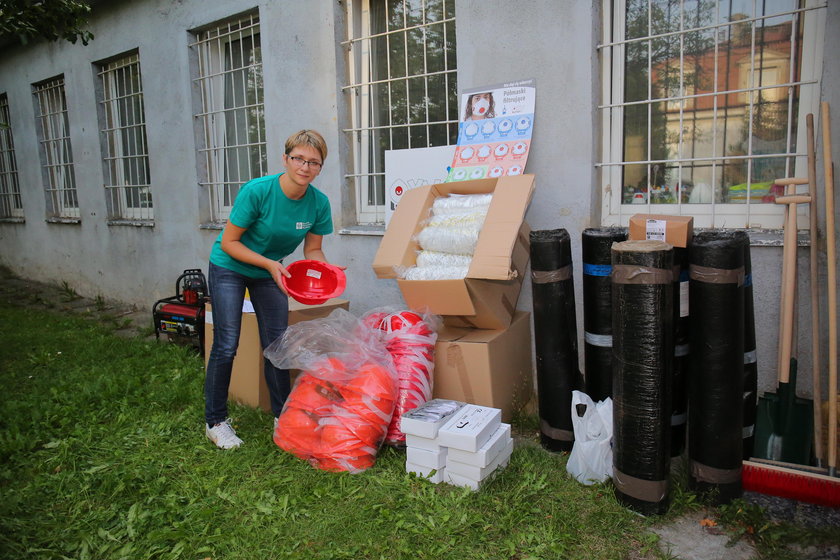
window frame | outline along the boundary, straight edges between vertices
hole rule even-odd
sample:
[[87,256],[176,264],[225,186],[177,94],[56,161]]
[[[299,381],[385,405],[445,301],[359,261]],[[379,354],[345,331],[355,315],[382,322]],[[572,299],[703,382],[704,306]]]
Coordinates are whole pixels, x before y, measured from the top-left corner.
[[[192,31],[193,39],[188,46],[194,53],[193,84],[198,97],[194,115],[197,122],[197,147],[199,158],[199,185],[206,190],[209,203],[209,218],[212,223],[221,224],[227,221],[240,186],[250,179],[265,175],[268,171],[267,158],[260,20],[258,12],[252,11],[214,22]],[[228,118],[232,116],[235,122],[240,111],[245,111],[245,125],[249,123],[247,111],[253,111],[256,121],[256,141],[250,141],[250,132],[246,132],[246,142],[228,143]],[[251,37],[251,55],[256,54],[256,58],[238,68],[224,69],[228,47],[239,41],[239,54],[244,54],[243,41]],[[243,89],[243,105],[228,105],[227,78],[238,76],[240,72],[244,74],[243,87],[251,80],[255,83],[253,92]],[[247,149],[248,173],[242,174],[239,166],[241,154],[236,155],[237,177],[227,175],[232,168],[229,157],[231,150]],[[248,103],[247,99],[252,93],[255,97],[254,103]],[[253,161],[257,162],[256,169],[251,169]]]
[[[343,177],[352,187],[357,225],[384,226],[386,212],[384,154],[380,158],[374,135],[387,132],[388,149],[417,148],[457,144],[458,127],[457,63],[455,59],[457,43],[449,50],[449,26],[454,36],[456,23],[455,0],[440,0],[442,15],[440,19],[429,21],[426,0],[419,0],[422,11],[423,24],[408,26],[406,22],[407,0],[403,0],[403,27],[387,29],[378,33],[372,32],[372,0],[347,0],[346,5],[346,40],[342,42],[347,58],[347,82],[341,89],[347,97],[350,109],[350,128],[343,129],[350,147],[349,170]],[[412,121],[409,115],[405,115],[405,122],[394,122],[394,97],[398,87],[404,86],[406,99],[411,100],[410,80],[424,79],[424,102],[425,120],[421,122]],[[390,38],[416,31],[423,33],[423,68],[421,73],[409,73],[408,54],[409,48],[405,48],[404,60],[392,60],[395,54],[390,42]],[[439,24],[443,29],[444,47],[438,53],[443,62],[443,70],[429,70],[429,54],[426,29]],[[431,120],[429,113],[430,102],[429,77],[443,76],[445,96],[443,104],[444,119]],[[374,56],[372,44],[382,39],[387,45],[387,78],[374,80]],[[377,86],[387,89],[388,123],[378,123],[374,106],[382,101],[375,95]],[[424,127],[426,141],[421,145],[413,145],[409,128]],[[444,126],[447,130],[446,144],[432,141],[432,127]],[[407,146],[395,146],[394,134],[406,128]],[[392,64],[404,64],[404,75],[392,76]]]
[[[97,64],[100,90],[99,111],[103,160],[104,186],[107,194],[106,199],[110,220],[138,220],[150,222],[154,220],[154,211],[151,184],[141,66],[138,52],[134,51]],[[137,73],[136,83],[126,79],[126,74],[131,72],[134,67]],[[130,104],[133,118],[129,119],[125,104]],[[133,197],[140,203],[134,206],[128,202]],[[121,78],[124,91],[121,92],[118,82]],[[132,142],[127,142],[127,134],[132,134]]]
[[[624,71],[625,37],[624,32],[626,0],[602,0],[603,25],[601,43],[598,48],[601,55],[602,85],[600,111],[602,129],[601,160],[596,165],[600,172],[602,224],[606,226],[627,226],[631,215],[638,213],[651,213],[695,216],[695,227],[743,228],[776,230],[782,227],[784,212],[783,205],[750,203],[749,198],[743,203],[682,203],[652,203],[649,194],[644,204],[622,203],[623,189],[622,170],[627,164],[649,163],[653,161],[624,162]],[[803,0],[797,9],[786,11],[781,14],[796,14],[793,19],[802,18],[802,35],[795,29],[792,35],[796,55],[801,56],[799,81],[788,79],[784,85],[799,87],[798,113],[790,119],[796,121],[796,149],[791,148],[791,130],[788,126],[786,153],[779,155],[786,159],[786,176],[807,177],[806,118],[807,113],[818,114],[823,42],[825,22],[819,11],[827,8],[816,0]],[[662,163],[718,162],[765,158],[774,155],[749,153],[744,156],[716,156],[705,158],[669,158]],[[739,92],[751,98],[749,91],[728,89],[704,94],[686,93],[676,101],[692,101],[702,96],[717,96]],[[724,29],[737,23],[733,21],[711,25],[699,29]],[[806,205],[798,205],[798,213],[801,224],[808,211]],[[672,98],[650,95],[649,103],[660,101],[670,102]],[[748,22],[767,19],[780,15],[749,17]],[[680,30],[669,30],[661,35],[680,34]],[[747,109],[752,112],[753,104],[751,99]],[[715,45],[720,45],[720,38],[715,38]],[[753,53],[756,47],[753,42],[751,48]],[[791,64],[791,76],[795,65]],[[715,107],[715,119],[719,118]],[[800,45],[799,37],[805,38]]]
[[7,94],[3,91],[0,95],[0,220],[17,219],[22,219],[24,215],[13,137],[11,126],[11,117]]
[[47,213],[48,218],[73,221],[80,221],[81,216],[76,185],[68,111],[66,97],[64,75],[33,84],[32,88],[35,104],[36,127],[38,135]]

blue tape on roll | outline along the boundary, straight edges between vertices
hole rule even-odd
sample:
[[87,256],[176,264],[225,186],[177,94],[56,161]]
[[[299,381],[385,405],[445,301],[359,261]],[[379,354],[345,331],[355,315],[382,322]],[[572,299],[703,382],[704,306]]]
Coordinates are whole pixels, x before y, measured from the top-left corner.
[[602,277],[610,276],[612,269],[612,265],[597,265],[593,264],[583,263],[583,274],[593,276],[604,276]]

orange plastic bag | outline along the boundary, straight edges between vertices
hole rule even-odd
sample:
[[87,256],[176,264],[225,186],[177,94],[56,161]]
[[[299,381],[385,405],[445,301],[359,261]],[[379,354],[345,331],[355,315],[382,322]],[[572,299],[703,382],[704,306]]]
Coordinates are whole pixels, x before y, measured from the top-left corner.
[[375,464],[375,459],[393,415],[397,397],[397,381],[393,361],[387,350],[382,331],[371,328],[344,310],[338,310],[326,318],[299,323],[287,329],[286,334],[266,349],[265,354],[278,368],[294,368],[302,370],[279,418],[274,440],[278,446],[322,470],[333,471],[362,472]]

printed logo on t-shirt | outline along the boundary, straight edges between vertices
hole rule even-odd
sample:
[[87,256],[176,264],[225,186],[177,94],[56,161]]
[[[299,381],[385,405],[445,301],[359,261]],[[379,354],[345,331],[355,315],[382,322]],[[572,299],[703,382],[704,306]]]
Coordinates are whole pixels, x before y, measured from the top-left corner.
[[297,222],[296,225],[296,229],[299,230],[307,230],[311,228],[313,223],[309,222]]

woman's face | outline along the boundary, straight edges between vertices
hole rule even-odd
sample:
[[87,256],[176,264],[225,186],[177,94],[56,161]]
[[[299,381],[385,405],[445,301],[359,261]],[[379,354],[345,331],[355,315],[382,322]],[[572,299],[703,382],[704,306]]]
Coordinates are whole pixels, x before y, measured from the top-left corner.
[[472,114],[474,118],[484,118],[490,110],[491,102],[492,97],[490,93],[483,93],[479,94],[474,94],[471,98]]
[[320,173],[323,163],[321,155],[319,151],[311,146],[303,145],[292,149],[289,154],[284,154],[284,166],[290,179],[300,186],[306,186]]

